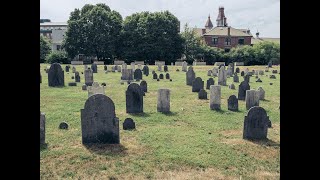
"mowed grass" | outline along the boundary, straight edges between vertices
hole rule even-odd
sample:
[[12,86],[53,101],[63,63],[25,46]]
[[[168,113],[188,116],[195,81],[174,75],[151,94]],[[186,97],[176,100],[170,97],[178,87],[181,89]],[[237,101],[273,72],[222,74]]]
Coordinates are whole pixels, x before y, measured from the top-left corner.
[[[238,87],[240,83],[234,83],[237,90],[231,90],[226,86],[222,86],[222,111],[214,111],[209,109],[209,100],[198,100],[198,94],[191,91],[191,86],[186,86],[186,73],[181,71],[181,66],[168,66],[170,76],[173,81],[165,80],[156,81],[152,79],[152,70],[157,70],[156,66],[149,66],[150,74],[147,78],[144,74],[142,78],[148,82],[148,92],[144,98],[144,113],[136,115],[126,114],[125,94],[128,84],[120,84],[121,73],[104,72],[102,65],[98,65],[98,73],[94,75],[94,81],[107,83],[106,93],[114,102],[117,116],[120,120],[120,145],[105,145],[89,147],[83,146],[81,142],[81,128],[80,109],[84,108],[84,104],[88,97],[88,92],[81,90],[84,78],[82,65],[75,66],[81,77],[81,82],[75,87],[67,86],[68,82],[74,82],[72,71],[65,73],[65,87],[61,88],[48,87],[48,79],[44,69],[49,64],[41,64],[42,83],[40,85],[40,110],[46,114],[46,138],[47,148],[40,148],[40,171],[41,179],[241,179],[280,179],[280,75],[275,73],[276,79],[269,79],[267,75],[271,74],[272,69],[280,70],[280,66],[271,68],[265,75],[259,77],[263,82],[257,84],[255,76],[250,77],[250,89],[257,89],[260,85],[266,91],[265,100],[260,101],[260,106],[264,108],[272,122],[273,128],[268,128],[268,141],[253,142],[242,139],[244,117],[247,113],[244,101],[239,101],[239,112],[227,111],[227,100],[230,95],[238,95]],[[157,113],[157,91],[160,88],[170,88],[171,114]],[[212,66],[194,66],[196,77],[201,77],[206,88],[207,72]],[[136,130],[130,131],[123,131],[122,126],[124,119],[129,117],[133,118],[136,124]],[[61,121],[66,121],[69,125],[69,130],[61,130],[57,127]],[[248,66],[249,70],[265,69],[265,66]],[[233,83],[232,77],[227,79],[227,84]],[[240,66],[240,70],[245,70],[246,66]],[[239,81],[244,81],[239,73]],[[216,85],[218,80],[216,76],[214,80]],[[207,90],[209,99],[211,93]],[[64,71],[66,65],[62,65]]]

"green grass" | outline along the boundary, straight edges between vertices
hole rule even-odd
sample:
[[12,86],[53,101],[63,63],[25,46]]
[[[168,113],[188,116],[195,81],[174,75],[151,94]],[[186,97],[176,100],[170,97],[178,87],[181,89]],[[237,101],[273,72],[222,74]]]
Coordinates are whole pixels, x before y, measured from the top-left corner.
[[[67,86],[68,82],[73,82],[71,70],[69,74],[65,73],[65,87],[61,88],[48,87],[47,76],[44,69],[48,64],[41,64],[42,84],[40,84],[40,110],[46,114],[46,136],[47,148],[40,149],[40,171],[41,179],[173,179],[240,179],[280,179],[280,112],[278,108],[280,104],[280,75],[276,74],[276,79],[269,79],[266,75],[271,74],[272,69],[279,69],[280,67],[269,68],[270,72],[260,77],[263,83],[256,83],[254,75],[250,79],[250,89],[256,89],[261,85],[266,93],[264,101],[260,101],[260,106],[266,110],[274,128],[268,130],[268,141],[260,142],[254,142],[243,140],[242,135],[244,117],[247,113],[244,101],[239,101],[239,112],[227,111],[227,98],[233,94],[237,96],[239,83],[234,83],[237,90],[231,90],[226,86],[222,86],[222,112],[212,111],[209,107],[209,100],[199,100],[197,93],[191,93],[191,86],[186,86],[186,73],[181,71],[181,67],[168,66],[170,75],[173,81],[165,80],[158,82],[152,79],[152,70],[156,70],[156,66],[149,66],[151,75],[142,77],[148,82],[148,92],[144,98],[144,115],[131,115],[126,113],[125,104],[125,94],[128,84],[120,85],[120,79],[121,73],[104,73],[102,65],[98,65],[98,74],[94,74],[94,81],[107,83],[106,94],[115,102],[116,114],[120,121],[120,145],[106,145],[88,148],[82,145],[81,138],[80,109],[82,109],[88,97],[87,91],[82,91],[81,87],[84,82],[84,75],[80,73],[81,81],[75,88]],[[171,114],[157,113],[157,92],[159,88],[170,88]],[[213,66],[194,66],[196,77],[201,77],[206,87],[207,71]],[[136,131],[123,131],[122,126],[124,119],[129,117],[133,118],[136,124]],[[66,121],[69,125],[69,130],[61,130],[57,127],[61,121]],[[250,66],[248,70],[265,68],[261,66]],[[83,66],[76,66],[78,71],[83,72]],[[232,78],[228,78],[227,84],[233,83]],[[239,73],[239,81],[244,81]],[[248,68],[239,66],[241,70]],[[215,85],[218,77],[214,77]],[[273,81],[273,85],[268,84]],[[179,72],[174,71],[178,68]]]

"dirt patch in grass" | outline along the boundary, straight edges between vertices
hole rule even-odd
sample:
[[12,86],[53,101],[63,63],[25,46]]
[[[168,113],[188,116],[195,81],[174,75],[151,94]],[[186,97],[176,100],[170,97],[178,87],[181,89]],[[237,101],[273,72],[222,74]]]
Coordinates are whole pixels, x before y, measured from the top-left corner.
[[257,180],[267,180],[265,179],[272,180],[276,180],[280,179],[280,173],[274,173],[263,171],[256,171],[255,173],[250,176],[251,177]]

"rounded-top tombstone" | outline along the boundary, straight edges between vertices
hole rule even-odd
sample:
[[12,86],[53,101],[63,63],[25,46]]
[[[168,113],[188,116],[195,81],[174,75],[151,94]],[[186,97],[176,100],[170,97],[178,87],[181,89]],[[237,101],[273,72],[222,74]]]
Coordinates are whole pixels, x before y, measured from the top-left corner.
[[48,85],[51,87],[60,87],[65,85],[64,82],[64,72],[60,64],[56,63],[53,63],[50,67],[49,71],[48,72]]
[[126,118],[123,124],[123,130],[130,130],[135,129],[135,123],[132,118]]
[[141,89],[140,85],[139,85],[135,83],[131,83],[128,87],[126,93],[126,112],[129,113],[142,113],[143,111],[143,92]]
[[147,92],[147,83],[144,79],[142,82],[141,80],[140,86],[143,92]]
[[269,127],[270,122],[269,117],[268,117],[266,112],[262,107],[254,106],[249,109],[247,116],[245,116],[244,120],[243,139],[266,139],[267,137],[268,125]]

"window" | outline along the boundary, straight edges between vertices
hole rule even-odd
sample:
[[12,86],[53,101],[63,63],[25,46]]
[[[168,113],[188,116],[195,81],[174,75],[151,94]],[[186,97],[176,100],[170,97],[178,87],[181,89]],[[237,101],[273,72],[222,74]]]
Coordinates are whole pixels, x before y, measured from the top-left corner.
[[225,38],[225,45],[231,45],[231,39],[229,38]]
[[213,45],[217,45],[218,43],[218,38],[217,37],[213,37],[212,39],[212,43]]
[[238,41],[239,46],[240,45],[244,45],[244,38],[239,38]]

